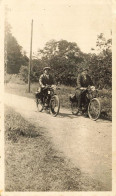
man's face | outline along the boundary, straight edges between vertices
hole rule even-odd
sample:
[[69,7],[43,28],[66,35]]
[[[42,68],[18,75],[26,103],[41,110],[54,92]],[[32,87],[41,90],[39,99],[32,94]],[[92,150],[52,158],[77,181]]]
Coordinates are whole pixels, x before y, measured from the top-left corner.
[[86,70],[85,69],[82,73],[84,74],[82,75],[85,75],[89,72]]
[[50,70],[49,69],[45,69],[44,73],[47,74],[49,74]]

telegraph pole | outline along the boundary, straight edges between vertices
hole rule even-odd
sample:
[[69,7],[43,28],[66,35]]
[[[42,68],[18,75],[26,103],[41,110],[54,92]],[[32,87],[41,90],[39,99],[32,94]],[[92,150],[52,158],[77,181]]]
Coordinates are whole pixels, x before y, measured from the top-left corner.
[[33,21],[32,19],[31,26],[31,36],[30,49],[30,55],[29,64],[28,77],[28,91],[30,94],[30,82],[31,70],[32,56],[32,45],[33,31]]

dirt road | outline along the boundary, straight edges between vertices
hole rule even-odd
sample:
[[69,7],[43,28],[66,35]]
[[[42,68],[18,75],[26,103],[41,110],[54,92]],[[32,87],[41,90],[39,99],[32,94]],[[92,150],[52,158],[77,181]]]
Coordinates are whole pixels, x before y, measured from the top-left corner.
[[51,138],[54,145],[56,149],[60,151],[73,162],[73,164],[84,172],[88,174],[88,175],[102,183],[106,190],[111,190],[111,183],[112,175],[111,177],[112,169],[112,152],[112,126],[111,122],[107,121],[99,120],[95,122],[87,118],[79,116],[73,116],[69,110],[63,109],[61,107],[60,114],[56,117],[52,117],[51,115],[44,112],[40,113],[37,112],[34,100],[28,98],[15,95],[8,94],[6,93],[4,98],[5,104],[14,108],[18,112],[25,118],[32,123],[41,126],[39,127],[44,127]]

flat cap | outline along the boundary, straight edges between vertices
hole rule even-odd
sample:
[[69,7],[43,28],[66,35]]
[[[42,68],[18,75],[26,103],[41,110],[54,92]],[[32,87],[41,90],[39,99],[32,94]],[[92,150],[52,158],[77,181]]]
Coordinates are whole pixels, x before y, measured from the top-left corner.
[[51,68],[49,67],[45,67],[44,66],[43,71],[48,69],[51,70]]

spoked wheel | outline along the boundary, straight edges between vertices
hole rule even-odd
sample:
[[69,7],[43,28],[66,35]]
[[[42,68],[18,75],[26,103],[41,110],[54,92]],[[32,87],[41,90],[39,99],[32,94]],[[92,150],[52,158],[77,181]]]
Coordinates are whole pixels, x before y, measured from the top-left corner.
[[97,120],[99,118],[101,111],[101,105],[98,99],[97,98],[93,98],[90,102],[88,106],[88,114],[90,118],[90,119],[95,120]]
[[41,112],[43,109],[43,105],[40,100],[41,99],[36,99],[36,104],[38,112]]
[[71,105],[72,113],[73,115],[77,115],[79,111],[78,108],[78,103],[76,102],[72,102]]
[[50,111],[51,113],[54,117],[58,115],[60,107],[60,101],[58,96],[56,95],[55,95],[51,98],[50,107]]

